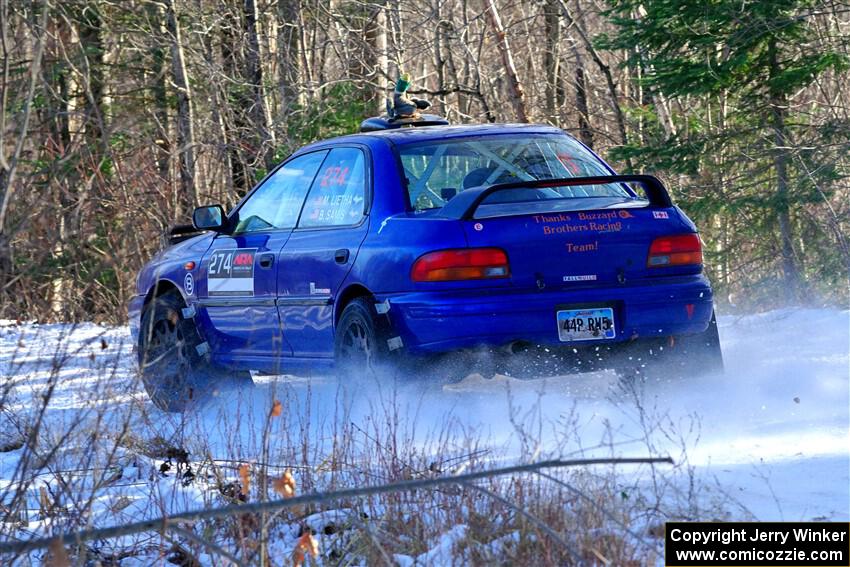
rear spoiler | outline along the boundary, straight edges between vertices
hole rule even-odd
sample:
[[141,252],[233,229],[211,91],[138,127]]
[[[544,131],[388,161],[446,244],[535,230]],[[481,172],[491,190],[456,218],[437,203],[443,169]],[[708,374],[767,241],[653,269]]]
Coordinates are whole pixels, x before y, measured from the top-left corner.
[[581,177],[524,181],[477,187],[461,191],[444,205],[437,216],[460,220],[471,220],[477,209],[488,196],[499,191],[526,188],[560,187],[586,185],[600,185],[614,183],[636,182],[642,184],[652,207],[665,208],[673,206],[668,192],[660,180],[652,175],[613,175],[606,176]]

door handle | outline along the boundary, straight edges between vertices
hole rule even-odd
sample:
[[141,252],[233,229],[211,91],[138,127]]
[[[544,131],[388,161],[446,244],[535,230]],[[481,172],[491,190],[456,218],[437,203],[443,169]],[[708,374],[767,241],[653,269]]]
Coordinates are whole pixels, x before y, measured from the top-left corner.
[[269,253],[259,256],[259,264],[260,268],[268,269],[273,265],[274,259],[274,255]]
[[348,249],[337,249],[334,256],[336,262],[340,264],[344,264],[348,262],[349,257],[350,253]]

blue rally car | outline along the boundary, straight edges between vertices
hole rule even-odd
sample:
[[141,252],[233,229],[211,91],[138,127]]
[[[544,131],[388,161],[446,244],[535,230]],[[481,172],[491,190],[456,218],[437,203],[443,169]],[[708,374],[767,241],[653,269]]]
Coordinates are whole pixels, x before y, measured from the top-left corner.
[[452,352],[467,373],[479,362],[493,372],[524,356],[526,360],[558,359],[557,371],[603,365],[622,369],[637,368],[657,357],[690,373],[723,367],[709,281],[703,273],[701,242],[694,224],[674,205],[662,184],[652,176],[619,176],[587,147],[557,128],[534,125],[434,126],[391,128],[325,140],[300,149],[270,173],[228,214],[218,204],[194,210],[194,235],[164,249],[142,269],[129,311],[143,380],[153,401],[163,409],[178,411],[204,391],[213,375],[249,377],[249,372],[298,374],[335,363],[349,373],[403,361],[432,361]]

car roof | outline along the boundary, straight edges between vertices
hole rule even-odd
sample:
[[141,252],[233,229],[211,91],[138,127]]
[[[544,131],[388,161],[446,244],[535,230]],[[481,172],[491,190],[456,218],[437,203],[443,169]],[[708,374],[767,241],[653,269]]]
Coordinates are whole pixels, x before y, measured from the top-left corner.
[[349,142],[358,142],[362,143],[378,139],[382,139],[398,145],[439,140],[449,138],[456,138],[485,135],[528,134],[556,134],[567,135],[560,129],[552,126],[533,124],[494,124],[460,125],[443,125],[397,128],[342,136],[315,142],[301,149],[298,153],[325,145]]

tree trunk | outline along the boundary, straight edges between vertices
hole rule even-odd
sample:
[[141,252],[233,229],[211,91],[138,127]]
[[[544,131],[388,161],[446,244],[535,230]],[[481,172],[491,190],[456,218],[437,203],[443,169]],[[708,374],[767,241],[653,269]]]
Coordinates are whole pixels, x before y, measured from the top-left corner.
[[259,145],[258,152],[266,169],[270,169],[273,165],[274,149],[274,136],[271,126],[271,118],[268,105],[266,101],[258,31],[258,14],[255,0],[245,0],[244,4],[245,24],[245,32],[247,39],[246,62],[246,73],[251,89],[253,97],[249,110],[254,129],[259,133]]
[[33,109],[33,101],[35,97],[35,88],[40,72],[45,43],[45,31],[48,19],[49,5],[45,2],[41,7],[41,15],[38,29],[42,32],[38,36],[32,59],[29,65],[29,85],[20,110],[20,126],[16,128],[11,156],[7,156],[6,126],[6,116],[10,83],[10,58],[8,38],[9,22],[9,10],[7,0],[0,0],[0,50],[2,50],[2,74],[0,88],[0,292],[14,271],[12,244],[7,221],[9,209],[14,192],[14,180],[16,171],[29,131],[29,124]]
[[[441,0],[436,0],[433,7],[436,23],[436,27],[434,31],[434,59],[436,74],[436,86],[435,90],[440,91],[444,90],[446,83],[445,75],[446,69],[446,61],[443,48],[443,42],[444,26]],[[446,111],[445,96],[439,96],[436,101],[437,112],[442,116],[446,116]]]
[[[623,145],[628,143],[627,133],[624,115],[620,106],[617,94],[617,89],[610,68],[601,58],[599,54],[581,22],[577,21],[572,15],[567,5],[565,0],[559,0],[562,13],[570,27],[575,29],[578,34],[591,58],[605,78],[609,94],[611,105]],[[627,158],[626,163],[629,169],[633,168],[631,160]]]
[[[398,78],[389,76],[388,40],[387,35],[388,19],[386,6],[382,4],[378,8],[375,18],[374,35],[374,44],[375,58],[374,71],[377,78],[378,89],[375,98],[378,112],[381,113],[385,112],[386,104],[385,98],[387,93],[384,86]],[[370,69],[370,73],[374,72]]]
[[[69,185],[71,197],[74,201],[73,209],[68,216],[65,228],[69,242],[79,237],[86,223],[85,213],[89,202],[96,201],[102,196],[104,183],[101,174],[101,166],[109,148],[106,129],[105,110],[104,58],[105,52],[102,24],[97,2],[80,7],[74,15],[83,63],[79,67],[79,84],[83,87],[82,121],[83,141],[79,151],[80,167]],[[65,47],[60,47],[60,53],[66,54]],[[75,264],[77,259],[71,258],[70,262]]]
[[[245,154],[243,141],[245,134],[250,128],[243,109],[250,104],[250,96],[246,103],[244,94],[238,86],[241,82],[240,73],[242,67],[239,55],[238,34],[235,32],[241,28],[225,19],[220,25],[221,37],[221,53],[224,71],[223,90],[223,121],[226,131],[225,143],[229,152],[231,168],[230,174],[233,188],[240,197],[252,186],[253,174],[249,162],[249,158]],[[236,105],[230,102],[236,100]]]
[[508,80],[508,86],[515,117],[520,122],[528,122],[528,118],[522,85],[519,79],[506,33],[494,0],[485,0],[485,13],[489,23],[496,35],[496,42]]
[[[0,232],[0,286],[3,286],[11,277],[14,271],[14,262],[13,251],[10,237],[3,232]],[[0,183],[4,182],[0,173]]]
[[560,124],[559,102],[562,98],[563,88],[560,82],[560,38],[561,34],[560,23],[560,12],[557,0],[547,0],[543,7],[543,12],[546,43],[545,50],[543,54],[546,84],[545,93],[546,120],[556,125]]
[[[770,97],[770,111],[774,142],[774,168],[776,175],[776,210],[780,233],[782,264],[786,300],[793,303],[801,299],[802,283],[793,245],[794,238],[789,209],[789,193],[787,171],[789,161],[788,134],[786,119],[788,104],[786,96],[775,87],[772,87]],[[777,47],[773,40],[768,47],[768,55],[770,59],[770,73],[772,77],[778,76],[779,69]]]
[[79,39],[84,57],[84,74],[83,83],[85,90],[84,117],[86,148],[92,157],[93,165],[97,163],[106,150],[104,108],[104,57],[105,49],[102,28],[102,20],[97,3],[92,3],[84,6],[78,16]]
[[[214,164],[210,173],[211,179],[219,179],[221,184],[216,183],[216,188],[221,188],[212,197],[213,201],[224,204],[226,208],[240,197],[234,189],[233,176],[235,170],[233,165],[234,155],[230,142],[230,134],[226,122],[226,117],[228,108],[226,81],[216,77],[209,85],[211,117],[211,122],[215,127],[214,134],[216,138],[215,151],[212,157]],[[222,63],[217,56],[214,46],[219,46],[222,42],[214,24],[208,24],[202,18],[202,25],[211,27],[212,31],[203,38],[203,47],[204,63],[211,69],[217,68]],[[211,185],[207,190],[214,189]]]
[[177,127],[180,161],[181,192],[174,215],[174,219],[181,219],[189,210],[199,204],[195,151],[194,120],[191,97],[191,92],[186,69],[181,29],[175,7],[175,0],[166,0],[166,25],[171,36],[172,50],[172,71],[174,83],[177,93]]
[[[387,28],[390,40],[388,48],[388,74],[393,80],[402,73],[401,64],[405,59],[405,48],[404,31],[402,26],[401,9],[401,0],[387,0]],[[414,72],[419,72],[415,69],[410,70]],[[393,57],[389,57],[390,50]]]
[[575,103],[578,114],[579,135],[582,142],[588,147],[592,149],[594,144],[593,132],[590,124],[590,120],[585,69],[583,59],[578,48],[574,46],[575,62],[575,79],[576,87],[575,98]]
[[166,51],[163,47],[163,35],[162,23],[164,16],[161,4],[150,2],[147,6],[152,29],[152,37],[151,54],[153,69],[151,92],[154,103],[153,116],[156,121],[156,136],[155,143],[157,150],[155,158],[160,177],[165,184],[170,184],[170,163],[171,149],[169,140],[167,83],[168,79],[168,64]]
[[301,58],[299,36],[299,14],[301,10],[300,0],[278,0],[278,25],[277,52],[279,71],[278,89],[281,101],[280,106],[281,113],[285,116],[296,106],[303,107],[304,103],[301,86]]
[[[49,68],[43,75],[46,88],[42,122],[48,127],[48,144],[54,157],[51,174],[58,213],[56,233],[52,248],[52,263],[58,268],[50,272],[54,275],[51,284],[50,311],[58,317],[66,316],[72,300],[73,281],[77,276],[75,267],[80,263],[72,254],[81,248],[73,242],[80,237],[79,226],[87,181],[82,178],[82,171],[78,168],[70,168],[65,172],[60,164],[77,151],[72,145],[70,117],[74,111],[71,106],[73,80],[69,75],[69,70],[75,67],[67,61],[66,49],[71,45],[74,32],[68,20],[60,16],[50,20],[50,41],[46,44],[45,63]],[[93,155],[100,142],[99,137],[88,140],[83,151]],[[85,117],[76,130],[81,130],[86,123]],[[91,136],[91,128],[86,128],[87,137]],[[92,119],[90,110],[84,114]]]

